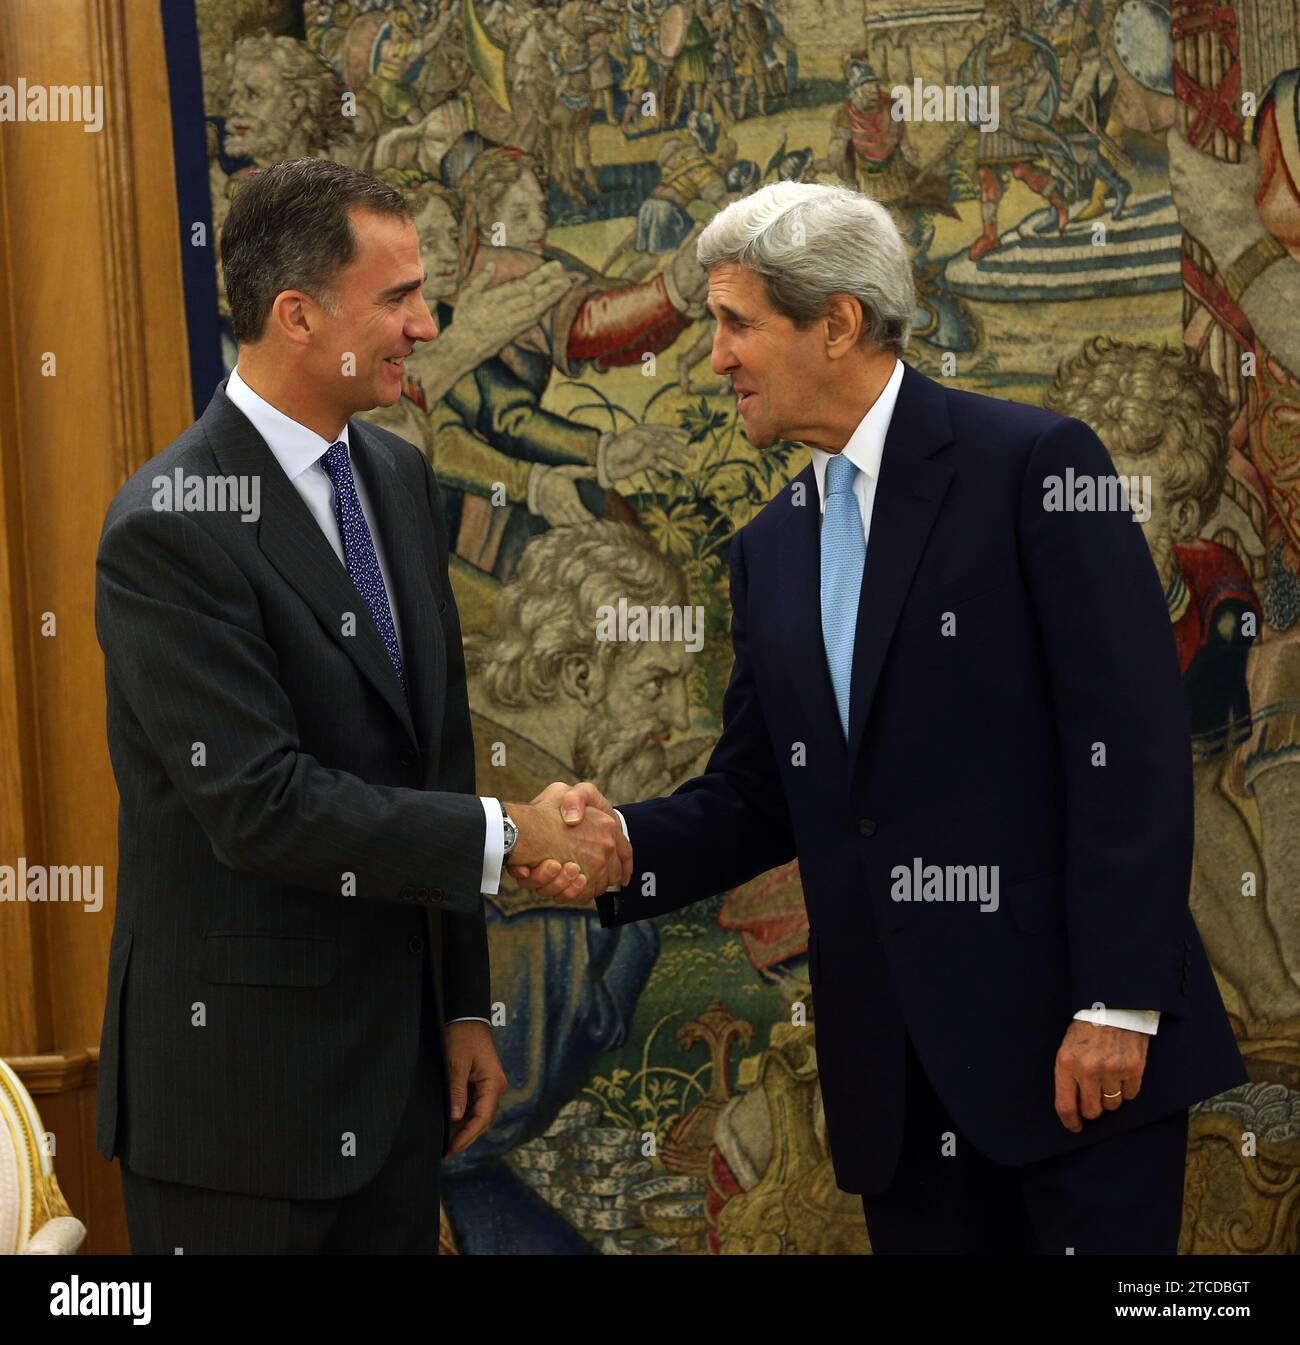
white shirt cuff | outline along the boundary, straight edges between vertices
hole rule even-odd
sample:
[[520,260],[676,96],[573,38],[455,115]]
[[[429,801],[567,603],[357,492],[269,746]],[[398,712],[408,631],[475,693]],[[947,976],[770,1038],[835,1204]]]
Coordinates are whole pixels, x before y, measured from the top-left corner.
[[[617,818],[623,831],[624,838],[630,843],[630,838],[625,820],[622,814],[618,809],[614,809],[614,814]],[[621,886],[617,884],[611,884],[607,891],[622,891]]]
[[1074,1019],[1090,1022],[1095,1025],[1121,1028],[1153,1035],[1157,1034],[1160,1012],[1109,1008],[1097,1010],[1089,1009],[1080,1010],[1074,1015]]
[[495,798],[482,797],[480,801],[484,807],[486,827],[480,892],[492,895],[498,894],[505,855],[504,826],[500,801]]

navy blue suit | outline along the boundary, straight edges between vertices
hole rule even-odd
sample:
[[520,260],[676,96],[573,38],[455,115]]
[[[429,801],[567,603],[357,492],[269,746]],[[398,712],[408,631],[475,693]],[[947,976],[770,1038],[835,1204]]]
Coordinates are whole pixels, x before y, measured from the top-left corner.
[[[836,712],[819,619],[819,499],[811,465],[736,534],[731,547],[734,665],[723,708],[724,729],[705,771],[667,797],[622,808],[635,854],[633,883],[598,900],[605,925],[657,916],[732,887],[797,855],[808,912],[818,1058],[831,1154],[840,1188],[869,1195],[890,1185],[903,1146],[906,1050],[914,1049],[940,1099],[970,1143],[995,1164],[1027,1165],[1113,1138],[1245,1081],[1244,1067],[1187,903],[1194,830],[1189,732],[1172,631],[1160,583],[1139,526],[1128,513],[1046,512],[1044,477],[1115,472],[1106,450],[1086,424],[1039,409],[946,387],[906,367],[884,444],[857,617],[847,745]],[[1095,1005],[1162,1011],[1138,1096],[1069,1133],[1054,1112],[1054,1060],[1075,1011]],[[1000,906],[893,901],[891,870],[919,858],[926,864],[999,866]]]

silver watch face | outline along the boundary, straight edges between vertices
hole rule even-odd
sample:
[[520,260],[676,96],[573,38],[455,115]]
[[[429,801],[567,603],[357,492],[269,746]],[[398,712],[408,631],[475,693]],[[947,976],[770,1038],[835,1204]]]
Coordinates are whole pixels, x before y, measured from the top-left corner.
[[518,835],[518,829],[516,824],[503,812],[504,850],[507,855],[511,852],[516,843]]

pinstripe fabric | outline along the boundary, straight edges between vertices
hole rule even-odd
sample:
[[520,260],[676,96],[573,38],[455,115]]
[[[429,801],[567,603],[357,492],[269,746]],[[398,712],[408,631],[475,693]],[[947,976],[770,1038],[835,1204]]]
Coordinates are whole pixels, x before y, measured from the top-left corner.
[[444,1134],[440,1108],[431,993],[426,972],[426,1013],[416,1077],[394,1144],[378,1174],[357,1192],[329,1200],[300,1200],[253,1195],[162,1181],[122,1166],[124,1201],[131,1246],[135,1254],[332,1254],[345,1253],[436,1254],[438,1241],[439,1160]]
[[[110,752],[120,795],[118,891],[100,1061],[96,1147],[144,1176],[217,1190],[291,1200],[333,1199],[359,1190],[381,1170],[411,1094],[418,1049],[422,966],[429,961],[438,1020],[488,1014],[487,940],[479,891],[486,821],[474,788],[474,761],[457,611],[447,575],[447,542],[435,480],[419,450],[375,426],[350,424],[353,467],[363,475],[392,571],[410,689],[409,701],[349,576],[262,439],[219,387],[201,419],[122,488],[107,515],[97,562],[96,627],[105,656]],[[153,478],[185,475],[257,476],[262,519],[247,524],[236,514],[154,510]],[[445,1062],[437,1051],[446,1132]]]

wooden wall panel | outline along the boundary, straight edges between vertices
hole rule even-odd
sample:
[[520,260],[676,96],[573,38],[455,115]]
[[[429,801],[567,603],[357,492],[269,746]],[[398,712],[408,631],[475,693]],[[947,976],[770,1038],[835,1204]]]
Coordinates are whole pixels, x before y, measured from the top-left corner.
[[[104,86],[104,130],[88,134],[79,123],[0,123],[0,518],[5,530],[0,555],[0,862],[103,865],[105,903],[97,915],[77,905],[0,904],[0,1054],[20,1058],[20,1071],[52,1088],[37,1104],[83,1133],[61,1141],[56,1171],[98,1214],[87,1250],[126,1250],[112,1215],[118,1178],[93,1152],[93,1065],[103,1009],[116,868],[116,795],[105,739],[102,659],[93,626],[94,557],[106,505],[127,476],[184,428],[191,418],[167,83],[159,8],[148,0],[7,0],[0,8],[0,82]],[[39,633],[46,611],[58,621],[52,639]],[[89,1054],[90,1072],[59,1067]],[[57,360],[53,378],[41,374],[46,351]]]

